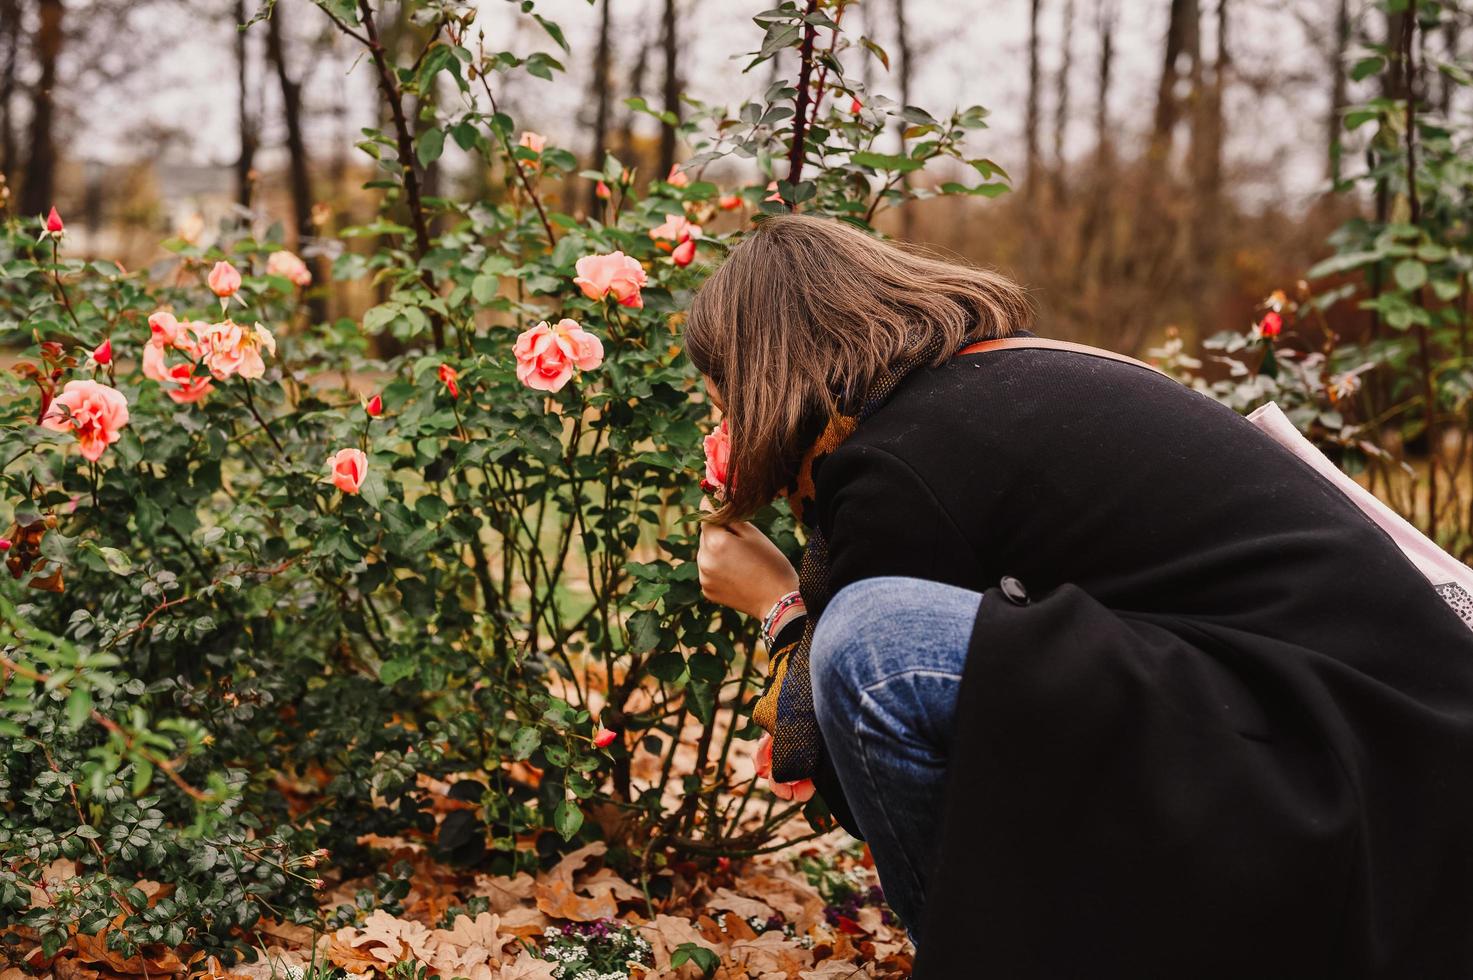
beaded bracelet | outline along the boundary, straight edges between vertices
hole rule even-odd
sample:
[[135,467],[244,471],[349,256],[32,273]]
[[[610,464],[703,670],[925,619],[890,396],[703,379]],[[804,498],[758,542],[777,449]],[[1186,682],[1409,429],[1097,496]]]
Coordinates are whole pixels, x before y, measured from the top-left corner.
[[775,603],[762,622],[760,630],[762,638],[770,651],[775,645],[775,637],[773,633],[773,628],[784,612],[796,605],[803,605],[803,600],[799,591],[793,591],[784,595]]

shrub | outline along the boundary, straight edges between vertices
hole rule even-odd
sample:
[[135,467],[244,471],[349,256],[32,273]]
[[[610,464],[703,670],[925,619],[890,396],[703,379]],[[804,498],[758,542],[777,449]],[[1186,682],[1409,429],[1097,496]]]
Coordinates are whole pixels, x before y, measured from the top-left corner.
[[[349,874],[373,868],[363,835],[426,834],[442,859],[509,873],[607,827],[655,867],[674,854],[755,853],[797,809],[742,796],[727,757],[734,740],[753,735],[745,705],[759,686],[754,625],[702,601],[694,572],[701,438],[713,420],[678,341],[679,311],[733,236],[760,214],[797,207],[862,223],[911,195],[1000,192],[1006,175],[988,161],[962,158],[964,136],[986,125],[980,108],[939,119],[861,90],[842,62],[878,49],[839,31],[842,1],[768,10],[755,65],[795,48],[802,74],[733,112],[696,104],[679,131],[696,152],[678,172],[645,181],[612,156],[589,169],[496,109],[495,89],[510,72],[551,75],[556,58],[473,47],[473,7],[414,2],[432,40],[402,65],[371,57],[392,129],[366,132],[361,148],[378,163],[383,212],[372,224],[345,230],[333,277],[372,282],[383,298],[358,320],[311,321],[304,272],[272,230],[228,226],[213,242],[168,241],[169,261],[146,275],[69,257],[66,237],[11,216],[0,241],[0,317],[29,346],[0,403],[0,478],[9,515],[1,724],[11,741],[0,763],[0,909],[59,945],[73,923],[123,949],[154,942],[227,952],[262,915],[313,921],[322,860]],[[461,201],[424,197],[419,172],[454,145],[493,186],[487,198]],[[556,197],[580,179],[605,181],[609,203],[585,221],[557,209]],[[373,33],[374,4],[320,3],[324,16],[358,41]],[[909,187],[909,177],[947,157],[983,179]],[[776,506],[762,517],[782,546],[798,547],[791,520]],[[676,765],[679,734],[698,722],[695,768]],[[723,157],[740,157],[741,187],[707,180]],[[434,818],[434,785],[474,806]],[[901,153],[874,148],[896,118],[907,125]],[[61,859],[77,872],[31,900]],[[136,886],[147,877],[171,891],[150,907]],[[655,778],[636,778],[634,754],[649,753]],[[605,749],[592,741],[600,724],[619,734]],[[562,33],[523,3],[559,46]]]

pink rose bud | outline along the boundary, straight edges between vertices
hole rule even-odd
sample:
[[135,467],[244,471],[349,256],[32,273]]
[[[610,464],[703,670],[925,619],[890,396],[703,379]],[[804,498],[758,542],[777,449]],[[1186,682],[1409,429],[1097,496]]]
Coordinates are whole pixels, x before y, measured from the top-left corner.
[[344,494],[358,494],[366,475],[368,462],[365,453],[355,448],[340,449],[329,460],[330,480]]
[[593,740],[595,745],[601,748],[606,748],[617,739],[617,733],[606,727],[600,727],[594,736]]
[[382,400],[380,395],[376,394],[369,399],[365,405],[365,411],[371,417],[376,418],[382,415]]
[[110,338],[103,341],[99,346],[92,351],[91,357],[98,365],[107,365],[111,363],[112,359],[112,350]]
[[229,262],[221,261],[215,264],[207,278],[207,283],[210,289],[221,299],[227,299],[232,296],[240,289],[242,280],[239,272]]
[[46,219],[46,232],[53,234],[60,234],[64,232],[64,224],[60,215],[55,206],[52,206]]
[[1260,323],[1260,331],[1263,337],[1269,338],[1278,337],[1282,333],[1283,320],[1279,313],[1271,311],[1265,315]]
[[600,180],[596,185],[595,192],[598,199],[605,200],[609,200],[611,196],[611,190],[604,181]]

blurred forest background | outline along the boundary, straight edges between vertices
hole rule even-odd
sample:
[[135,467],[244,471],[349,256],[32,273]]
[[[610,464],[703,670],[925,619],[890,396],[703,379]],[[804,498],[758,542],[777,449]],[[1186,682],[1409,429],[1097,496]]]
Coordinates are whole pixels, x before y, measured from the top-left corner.
[[[888,75],[868,80],[904,104],[988,106],[995,124],[975,148],[1008,168],[1016,192],[996,200],[919,202],[890,219],[887,230],[1004,269],[1034,289],[1045,333],[1140,352],[1176,324],[1187,338],[1247,327],[1266,295],[1291,284],[1328,249],[1325,237],[1350,213],[1377,203],[1331,192],[1337,173],[1361,148],[1339,145],[1341,109],[1382,93],[1380,75],[1358,83],[1347,75],[1360,45],[1396,43],[1404,16],[1352,0],[863,0],[849,16],[890,55]],[[257,13],[257,0],[0,0],[0,163],[13,211],[35,215],[59,205],[83,252],[133,267],[154,257],[160,236],[190,237],[245,210],[280,221],[300,251],[320,262],[330,257],[326,235],[371,218],[376,202],[360,187],[372,174],[354,144],[377,108],[371,72],[352,72],[357,55],[306,0],[280,0],[262,30],[236,30]],[[684,154],[672,131],[625,105],[632,96],[680,114],[682,92],[715,103],[743,90],[733,37],[760,39],[750,20],[762,0],[560,0],[543,6],[566,30],[570,59],[547,38],[519,37],[565,62],[573,83],[556,86],[529,79],[506,95],[511,113],[596,166],[606,149],[639,163],[642,180],[665,173]],[[427,170],[428,189],[458,196],[490,190],[489,177],[452,148]],[[510,1],[484,0],[478,25],[490,39],[530,30]],[[332,287],[315,298],[319,314],[355,315],[373,300]],[[385,44],[418,51],[420,28],[402,16],[383,25]],[[1438,33],[1420,33],[1418,42],[1455,55],[1463,41],[1457,15]],[[1420,86],[1427,103],[1451,113],[1456,89],[1434,73]],[[593,189],[582,181],[552,191],[570,213],[584,211]],[[758,70],[785,77],[781,59]],[[860,73],[882,71],[876,59],[864,59]]]

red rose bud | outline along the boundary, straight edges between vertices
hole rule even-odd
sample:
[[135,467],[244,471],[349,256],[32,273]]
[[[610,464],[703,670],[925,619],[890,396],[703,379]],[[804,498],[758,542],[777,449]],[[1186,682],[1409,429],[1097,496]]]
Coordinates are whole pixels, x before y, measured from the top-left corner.
[[856,97],[851,101],[850,112],[853,114],[859,114],[863,108],[862,102]]
[[439,379],[445,386],[452,398],[458,398],[459,392],[458,383],[458,372],[454,369],[447,365],[441,364],[438,368],[437,372]]
[[1278,337],[1282,333],[1283,321],[1281,315],[1276,312],[1270,311],[1263,318],[1259,325],[1262,336],[1266,338]]
[[46,231],[51,234],[61,234],[64,230],[64,224],[55,206],[52,206],[46,219]]
[[93,360],[100,365],[107,365],[111,363],[112,359],[112,351],[110,338],[104,340],[98,347],[93,350],[91,355]]
[[611,196],[611,192],[609,186],[601,180],[597,182],[595,190],[597,197],[602,200],[608,200]]
[[685,241],[676,247],[672,253],[672,259],[677,266],[683,267],[687,266],[693,261],[696,251],[696,241],[692,238]]
[[738,208],[742,205],[742,198],[736,194],[722,195],[718,200],[718,206],[723,210],[734,210]]
[[11,539],[0,537],[0,552],[8,551],[12,546]]
[[601,748],[609,747],[617,738],[617,732],[605,727],[600,727],[594,736],[593,740],[595,745]]
[[380,395],[376,394],[365,403],[365,410],[369,417],[376,418],[382,415],[382,400]]

